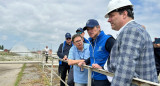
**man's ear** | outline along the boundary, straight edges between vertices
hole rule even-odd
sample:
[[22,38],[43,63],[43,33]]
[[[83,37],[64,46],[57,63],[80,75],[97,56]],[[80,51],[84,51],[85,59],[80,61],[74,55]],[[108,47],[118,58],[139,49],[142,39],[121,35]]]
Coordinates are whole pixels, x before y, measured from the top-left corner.
[[100,25],[98,25],[97,28],[100,32]]
[[123,14],[123,18],[126,19],[128,14],[129,13],[125,10],[124,12],[123,10],[122,16]]

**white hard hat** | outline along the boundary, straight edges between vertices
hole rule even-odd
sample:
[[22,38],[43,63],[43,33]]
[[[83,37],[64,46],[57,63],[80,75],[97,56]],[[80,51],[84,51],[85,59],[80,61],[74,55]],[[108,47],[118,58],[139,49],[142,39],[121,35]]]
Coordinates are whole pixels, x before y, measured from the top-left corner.
[[108,18],[108,13],[109,13],[114,10],[125,6],[133,6],[131,2],[128,0],[110,0],[110,1],[107,7],[107,12],[105,16],[105,18]]

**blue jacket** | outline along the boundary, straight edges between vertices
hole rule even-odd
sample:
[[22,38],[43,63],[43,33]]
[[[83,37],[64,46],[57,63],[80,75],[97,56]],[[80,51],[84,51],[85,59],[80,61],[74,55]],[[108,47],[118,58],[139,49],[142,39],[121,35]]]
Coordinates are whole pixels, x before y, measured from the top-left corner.
[[[64,55],[67,55],[68,56],[70,48],[71,48],[73,44],[72,42],[72,45],[68,45],[65,40],[62,44],[60,44],[57,54],[59,57],[59,58],[63,59]],[[60,61],[59,60],[59,65],[64,65],[62,64],[67,65],[69,65],[67,63]]]
[[[90,59],[91,65],[94,64],[94,63],[99,65],[103,67],[106,61],[109,56],[109,52],[108,52],[105,47],[106,41],[112,36],[106,35],[102,30],[99,35],[99,37],[98,35],[94,42],[93,43],[93,39],[91,38],[89,38],[90,44],[91,42],[90,49]],[[107,79],[106,75],[101,74],[96,72],[92,72],[92,78],[96,80],[106,80]]]
[[89,42],[85,37],[84,39],[84,43],[89,43]]

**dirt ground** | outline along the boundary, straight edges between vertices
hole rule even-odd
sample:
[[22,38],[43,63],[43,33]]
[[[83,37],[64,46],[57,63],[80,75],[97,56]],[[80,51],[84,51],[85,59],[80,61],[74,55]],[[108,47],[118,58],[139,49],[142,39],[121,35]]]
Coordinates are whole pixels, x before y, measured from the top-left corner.
[[[50,71],[45,68],[45,73],[47,73],[46,75],[45,75],[42,71],[42,69],[39,65],[33,64],[27,64],[25,69],[24,70],[23,75],[21,81],[20,81],[18,86],[49,86],[50,84]],[[16,82],[16,76],[17,78],[18,74],[21,70],[22,64],[0,64],[0,86],[14,86],[15,80]],[[53,86],[59,86],[59,80],[53,73]],[[57,74],[57,67],[54,67],[54,70]],[[49,78],[49,79],[46,78],[46,76],[47,74]]]
[[[19,84],[19,86],[50,86],[50,75],[51,75],[49,70],[48,70],[46,66],[45,68],[45,74],[43,71],[41,66],[37,64],[27,64],[25,69],[23,73],[23,76]],[[59,86],[59,80],[53,73],[53,86]],[[54,66],[54,71],[57,72],[57,68],[55,67]]]
[[[51,81],[50,77],[51,75],[50,71],[50,67],[49,69],[45,66],[44,72],[43,73],[42,63],[41,65],[37,64],[26,64],[26,68],[24,70],[22,78],[18,85],[19,86],[50,86],[50,79]],[[23,65],[24,64],[0,64],[0,86],[14,86],[14,84],[18,75],[19,71],[20,72]],[[13,56],[5,56],[5,57],[0,55],[0,61],[24,61],[29,60],[33,61],[37,59],[38,58],[31,58],[27,57]],[[56,77],[54,73],[53,76],[53,85],[51,86],[59,86],[59,81],[60,81],[57,76]],[[54,70],[57,74],[57,67],[54,67]],[[50,59],[48,64],[52,64],[51,63]],[[57,61],[55,61],[54,62],[57,66]]]

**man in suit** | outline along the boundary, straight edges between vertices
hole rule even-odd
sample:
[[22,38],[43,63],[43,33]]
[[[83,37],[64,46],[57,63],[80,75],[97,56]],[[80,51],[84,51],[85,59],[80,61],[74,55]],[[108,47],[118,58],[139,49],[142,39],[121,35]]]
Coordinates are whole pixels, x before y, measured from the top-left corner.
[[108,5],[107,9],[107,13],[104,17],[108,18],[108,22],[110,23],[113,30],[119,31],[119,34],[112,48],[110,56],[110,60],[107,63],[107,65],[108,71],[112,72],[115,74],[111,83],[111,86],[129,86],[134,85],[131,83],[133,78],[135,77],[146,80],[154,82],[158,82],[155,64],[154,56],[153,45],[150,36],[146,30],[139,24],[134,21],[133,5],[132,4],[129,0],[111,0]]

